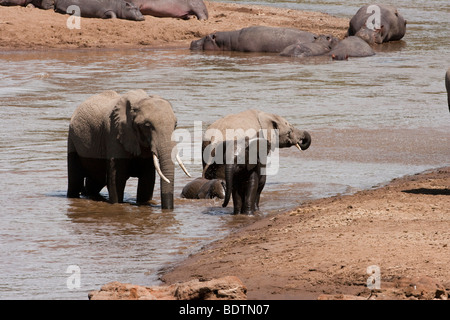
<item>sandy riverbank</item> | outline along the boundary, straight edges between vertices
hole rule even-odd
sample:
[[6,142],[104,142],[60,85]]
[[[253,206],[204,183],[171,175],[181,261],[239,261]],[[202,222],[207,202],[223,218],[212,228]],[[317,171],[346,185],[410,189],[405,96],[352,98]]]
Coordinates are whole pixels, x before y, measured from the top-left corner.
[[145,21],[138,22],[120,19],[103,19],[81,18],[80,29],[68,29],[66,23],[70,16],[57,13],[52,10],[43,10],[35,8],[15,7],[0,7],[0,50],[59,49],[92,48],[139,48],[162,47],[184,47],[189,45],[192,40],[197,39],[215,31],[234,30],[253,25],[262,25],[297,28],[321,34],[332,34],[342,38],[348,26],[348,20],[331,16],[327,14],[254,5],[254,6],[206,1],[210,19],[201,22],[195,18],[187,20],[146,16]]
[[265,218],[230,235],[224,239],[216,242],[190,257],[162,277],[167,284],[197,278],[215,278],[230,275],[238,276],[247,288],[248,299],[316,299],[322,294],[347,294],[368,297],[371,291],[366,286],[368,277],[367,268],[374,265],[379,267],[381,288],[392,287],[397,279],[422,278],[433,279],[448,290],[450,289],[450,186],[450,167],[393,180],[386,186],[346,196],[339,196],[311,201],[292,211]]

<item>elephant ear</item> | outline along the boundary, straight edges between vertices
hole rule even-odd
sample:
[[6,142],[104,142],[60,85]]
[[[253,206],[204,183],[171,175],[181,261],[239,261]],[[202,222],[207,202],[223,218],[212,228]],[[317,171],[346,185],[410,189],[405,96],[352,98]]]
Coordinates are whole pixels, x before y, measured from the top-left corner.
[[258,120],[262,130],[258,135],[258,137],[267,140],[269,145],[274,148],[277,146],[280,132],[277,134],[275,134],[274,130],[280,130],[287,125],[288,125],[287,121],[283,118],[277,115],[263,112],[259,112],[258,116]]
[[114,108],[112,115],[112,120],[114,125],[117,130],[117,138],[123,146],[125,150],[135,156],[140,156],[141,150],[138,138],[133,126],[133,122],[135,115],[135,110],[139,101],[149,96],[142,90],[134,90],[126,93],[119,99]]

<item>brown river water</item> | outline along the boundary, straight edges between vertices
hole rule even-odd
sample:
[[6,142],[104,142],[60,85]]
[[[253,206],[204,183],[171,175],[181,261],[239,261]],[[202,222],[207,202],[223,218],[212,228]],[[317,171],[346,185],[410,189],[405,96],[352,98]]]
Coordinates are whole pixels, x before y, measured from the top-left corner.
[[[2,184],[0,196],[0,299],[87,299],[87,293],[110,281],[118,281],[145,285],[159,284],[158,275],[165,268],[169,268],[206,244],[222,237],[241,225],[257,220],[266,215],[289,210],[308,200],[339,194],[347,194],[385,184],[394,178],[450,164],[450,115],[447,104],[444,82],[445,71],[449,66],[450,8],[447,0],[430,1],[407,0],[393,2],[408,20],[407,33],[403,41],[371,57],[335,62],[319,59],[305,61],[272,55],[231,53],[218,54],[191,52],[187,49],[63,51],[53,52],[0,52],[0,180]],[[111,88],[121,93],[134,88],[143,88],[150,94],[158,94],[171,102],[178,119],[178,127],[194,133],[194,121],[202,121],[204,126],[227,114],[253,108],[280,114],[296,126],[311,133],[313,141],[309,150],[301,152],[294,148],[280,150],[278,174],[270,176],[261,198],[261,212],[254,216],[232,215],[232,207],[222,208],[220,200],[186,200],[179,197],[182,187],[191,180],[177,168],[175,210],[163,212],[159,206],[159,183],[155,191],[156,206],[134,206],[136,181],[131,179],[126,188],[126,203],[117,205],[83,199],[66,199],[66,142],[69,120],[76,106],[92,95]],[[250,2],[326,12],[334,15],[351,17],[363,3],[350,1],[254,1]],[[201,166],[191,153],[184,156],[188,169],[194,177],[201,176]],[[190,147],[194,141],[182,141]]]

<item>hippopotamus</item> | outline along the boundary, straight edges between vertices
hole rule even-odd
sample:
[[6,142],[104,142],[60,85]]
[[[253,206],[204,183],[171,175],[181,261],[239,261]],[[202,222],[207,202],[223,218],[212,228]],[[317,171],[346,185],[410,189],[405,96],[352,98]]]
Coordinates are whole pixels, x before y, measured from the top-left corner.
[[169,17],[185,19],[189,19],[190,16],[196,16],[198,20],[208,20],[208,11],[205,4],[204,4],[203,0],[127,0],[136,5],[140,9],[141,13],[145,15],[149,15],[157,17]]
[[224,199],[225,195],[224,185],[225,186],[223,181],[219,179],[211,179],[211,180],[201,177],[199,177],[192,181],[187,184],[183,189],[181,195],[182,198],[193,199],[210,199],[217,198]]
[[[379,4],[374,5],[367,5],[360,8],[350,21],[347,36],[354,36],[363,28],[362,32],[357,35],[361,37],[369,43],[376,43],[380,44],[385,42],[398,40],[402,39],[406,32],[406,26],[407,22],[394,6]],[[378,21],[380,25],[376,26],[377,19],[376,15],[380,15]]]
[[313,42],[303,43],[297,43],[289,46],[284,49],[280,54],[282,56],[297,57],[301,57],[316,56],[323,55],[329,52],[340,40],[330,35],[319,35]]
[[51,9],[54,7],[54,0],[0,0],[0,5],[7,6],[24,6],[33,5],[34,7],[46,10]]
[[374,50],[370,46],[369,44],[362,39],[356,36],[350,36],[338,42],[328,54],[335,60],[345,60],[349,57],[362,57],[371,56],[375,54]]
[[138,7],[131,3],[121,0],[94,0],[96,1],[88,0],[55,0],[55,11],[63,13],[67,13],[67,8],[72,5],[77,5],[80,9],[80,13],[81,17],[96,18],[118,18],[139,21],[143,21],[145,18],[139,10]]
[[279,53],[288,46],[297,43],[313,42],[317,36],[313,33],[296,29],[275,27],[259,26],[254,26],[232,31],[216,32],[208,35],[198,40],[191,41],[190,50],[226,51],[257,52],[266,52]]

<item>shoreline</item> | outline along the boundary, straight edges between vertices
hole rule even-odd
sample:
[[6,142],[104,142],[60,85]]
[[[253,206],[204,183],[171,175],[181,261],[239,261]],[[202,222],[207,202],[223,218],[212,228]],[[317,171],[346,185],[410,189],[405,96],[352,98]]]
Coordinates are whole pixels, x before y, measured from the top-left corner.
[[109,19],[81,18],[80,29],[69,29],[66,24],[70,16],[47,10],[15,6],[11,7],[0,6],[2,36],[0,40],[0,52],[15,51],[77,49],[127,49],[189,47],[190,42],[216,31],[234,30],[253,25],[261,25],[297,28],[321,34],[331,34],[338,37],[343,37],[348,27],[348,19],[335,17],[324,13],[280,8],[257,5],[243,5],[239,4],[204,1],[208,9],[210,18],[205,21],[198,21],[195,17],[187,20],[146,16],[144,21],[133,21],[121,19]]
[[[207,245],[162,274],[161,281],[166,285],[196,279],[209,279],[236,275],[248,289],[247,298],[255,300],[313,300],[328,297],[332,299],[357,299],[371,296],[375,299],[409,299],[405,288],[401,294],[397,292],[389,294],[385,291],[400,287],[398,283],[410,284],[413,280],[430,282],[450,293],[450,271],[447,267],[450,262],[450,167],[442,167],[394,179],[383,186],[361,191],[354,194],[311,200],[293,210],[268,216],[235,231],[224,238]],[[371,266],[378,266],[381,274],[381,288],[375,296],[367,287],[367,268]]]

